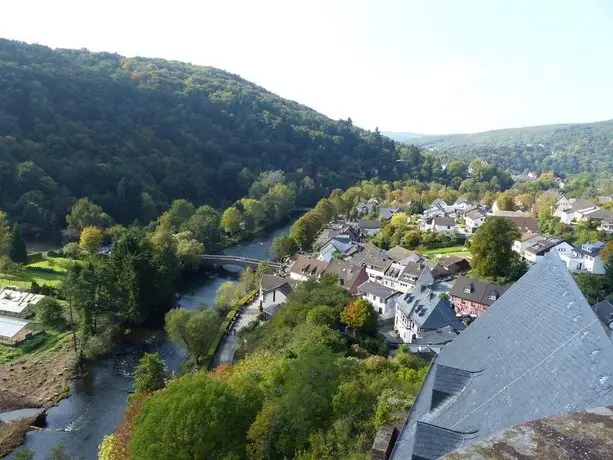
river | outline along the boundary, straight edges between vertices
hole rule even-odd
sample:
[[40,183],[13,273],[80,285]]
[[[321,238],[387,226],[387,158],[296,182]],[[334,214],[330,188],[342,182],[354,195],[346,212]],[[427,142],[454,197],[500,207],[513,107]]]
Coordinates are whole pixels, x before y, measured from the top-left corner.
[[[105,435],[112,433],[119,422],[126,405],[127,396],[132,387],[132,373],[139,358],[146,352],[158,352],[164,361],[168,372],[177,372],[185,360],[185,352],[167,339],[163,331],[143,331],[136,339],[121,345],[120,350],[114,358],[101,361],[92,365],[86,377],[73,381],[70,387],[70,396],[48,410],[46,430],[29,432],[25,444],[19,449],[28,448],[35,452],[35,460],[44,460],[56,445],[62,445],[66,453],[73,459],[93,460],[97,458],[99,445]],[[203,302],[209,305],[213,305],[217,289],[225,281],[237,279],[239,270],[232,272],[225,271],[205,279],[181,298],[180,304],[187,308],[194,308]],[[258,259],[271,259],[270,248],[273,238],[288,231],[290,224],[248,242],[228,248],[222,253]],[[14,453],[7,458],[14,458]]]

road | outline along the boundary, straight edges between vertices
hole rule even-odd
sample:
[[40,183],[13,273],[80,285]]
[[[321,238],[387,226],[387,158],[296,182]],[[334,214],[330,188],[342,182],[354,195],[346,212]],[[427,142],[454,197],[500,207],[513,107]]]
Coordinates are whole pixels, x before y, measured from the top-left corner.
[[238,331],[244,328],[253,320],[257,317],[260,312],[259,309],[259,300],[257,299],[246,305],[234,325],[234,329],[237,333],[236,335],[231,333],[227,334],[222,340],[216,354],[214,356],[210,367],[213,369],[221,364],[231,364],[238,344]]

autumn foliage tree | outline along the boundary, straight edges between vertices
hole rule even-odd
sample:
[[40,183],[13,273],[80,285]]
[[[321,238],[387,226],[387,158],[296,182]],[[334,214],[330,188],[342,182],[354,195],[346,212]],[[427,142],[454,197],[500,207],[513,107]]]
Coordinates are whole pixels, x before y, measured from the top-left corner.
[[96,226],[86,226],[82,231],[80,237],[79,244],[80,248],[90,254],[94,254],[97,252],[104,240],[104,231],[100,228]]
[[352,330],[354,334],[364,332],[368,332],[374,330],[377,324],[377,316],[373,307],[369,302],[362,298],[357,298],[348,303],[341,313],[341,320]]

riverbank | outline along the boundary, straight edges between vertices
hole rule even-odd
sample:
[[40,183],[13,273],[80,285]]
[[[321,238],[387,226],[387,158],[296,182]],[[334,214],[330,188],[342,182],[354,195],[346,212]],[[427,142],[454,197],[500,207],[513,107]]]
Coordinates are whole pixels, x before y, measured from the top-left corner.
[[[34,408],[41,408],[46,409],[53,406],[69,394],[69,382],[73,378],[76,361],[76,355],[66,334],[51,348],[43,348],[8,362],[0,365],[0,413],[19,409]],[[0,457],[8,454],[23,442],[26,434],[31,428],[36,418],[29,417],[11,422],[0,424]]]

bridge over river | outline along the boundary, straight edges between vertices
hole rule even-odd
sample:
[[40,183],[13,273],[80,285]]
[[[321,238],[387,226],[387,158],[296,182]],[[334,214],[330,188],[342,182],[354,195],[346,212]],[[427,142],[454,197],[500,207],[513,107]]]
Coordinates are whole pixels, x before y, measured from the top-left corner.
[[215,254],[210,255],[203,255],[202,259],[205,264],[215,265],[219,266],[228,265],[238,266],[244,268],[248,268],[256,269],[261,262],[267,262],[269,266],[272,270],[278,270],[282,268],[282,263],[276,262],[233,255]]

